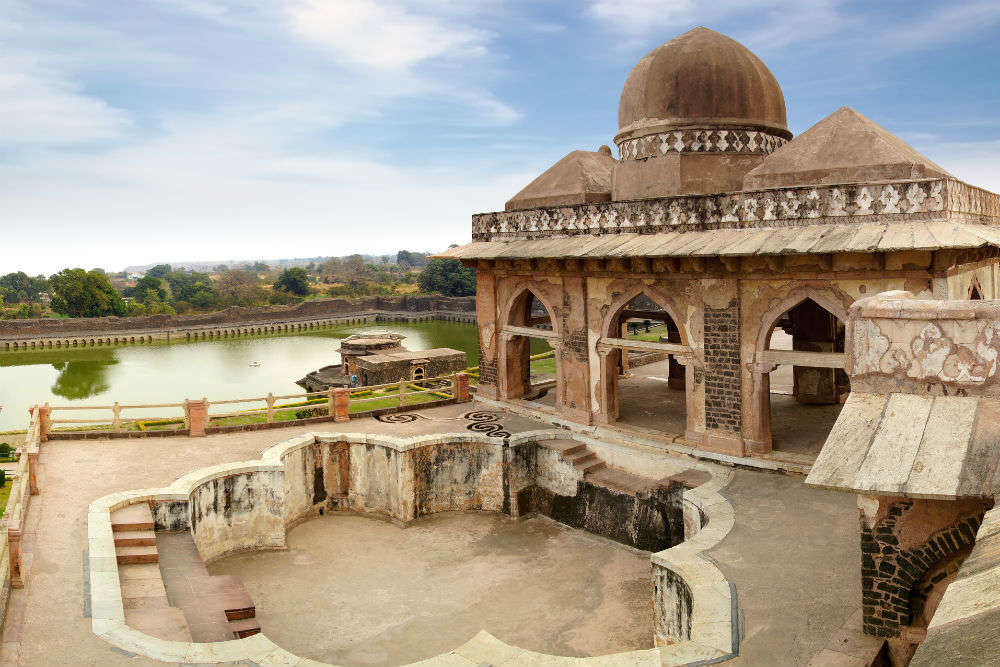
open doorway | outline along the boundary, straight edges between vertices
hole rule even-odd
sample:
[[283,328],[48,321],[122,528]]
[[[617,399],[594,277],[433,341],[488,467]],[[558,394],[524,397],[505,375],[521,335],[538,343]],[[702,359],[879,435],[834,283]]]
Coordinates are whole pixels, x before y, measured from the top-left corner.
[[551,313],[542,301],[530,290],[525,289],[514,301],[507,318],[507,328],[522,331],[529,329],[537,330],[538,334],[518,333],[506,336],[504,371],[504,396],[509,399],[535,400],[554,407],[558,372],[556,352],[548,341],[554,336]]
[[845,328],[840,319],[811,299],[805,299],[782,314],[772,327],[767,350],[782,353],[824,353],[813,356],[816,366],[799,365],[811,359],[808,355],[781,354],[770,357],[778,360],[778,365],[770,374],[770,429],[773,450],[815,457],[823,446],[850,390],[849,378],[843,368]]
[[612,317],[605,340],[612,348],[607,357],[605,384],[610,421],[643,429],[680,435],[686,431],[686,368],[673,355],[643,343],[684,345],[680,330],[668,311],[645,293],[640,293],[626,304]]

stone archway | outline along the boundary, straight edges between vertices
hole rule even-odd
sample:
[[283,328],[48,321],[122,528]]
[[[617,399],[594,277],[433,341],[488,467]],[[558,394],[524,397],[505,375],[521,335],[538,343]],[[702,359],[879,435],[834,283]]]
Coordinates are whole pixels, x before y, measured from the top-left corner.
[[[839,368],[830,357],[817,362],[823,366],[802,366],[786,360],[776,364],[774,352],[814,352],[843,354],[848,309],[853,300],[847,293],[835,288],[800,287],[793,290],[769,307],[761,318],[754,346],[754,362],[747,364],[751,380],[750,401],[745,401],[744,414],[746,441],[751,452],[757,454],[770,452],[774,448],[772,394],[774,390],[772,372],[783,366],[792,368],[791,393],[796,403],[806,405],[838,405],[842,393],[850,388],[841,357]],[[778,328],[804,332],[796,336],[785,331],[789,346],[782,349],[771,348],[772,339]],[[829,431],[829,415],[824,414],[814,424],[818,429]],[[814,455],[819,448],[810,445],[805,455]],[[786,400],[782,397],[780,402],[784,411]]]
[[[690,336],[680,316],[678,306],[669,295],[651,285],[636,285],[615,296],[607,310],[600,327],[601,338],[597,349],[600,359],[600,421],[611,424],[617,422],[654,430],[684,433],[692,430],[689,421],[698,412],[689,409],[688,403],[692,400],[691,383],[693,355],[668,354],[666,358],[652,356],[646,360],[652,370],[634,368],[628,358],[664,354],[652,349],[647,350],[631,348],[620,342],[632,338],[641,339],[633,344],[663,343],[690,348]],[[651,322],[657,323],[650,336],[629,333],[630,322],[648,330]]]
[[[559,336],[558,327],[553,306],[539,295],[540,291],[529,285],[521,287],[505,304],[500,321],[500,357],[498,365],[498,391],[501,397],[509,400],[532,397],[534,392],[531,375],[531,338],[541,338],[546,340],[556,349],[555,360],[555,392],[559,394]],[[539,335],[535,336],[528,333],[528,329],[536,329]]]

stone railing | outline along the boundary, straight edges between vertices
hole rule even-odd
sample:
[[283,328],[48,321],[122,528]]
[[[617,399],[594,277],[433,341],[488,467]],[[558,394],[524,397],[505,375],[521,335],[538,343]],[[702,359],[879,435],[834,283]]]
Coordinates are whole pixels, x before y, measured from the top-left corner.
[[[548,429],[511,434],[502,440],[478,433],[447,433],[407,438],[359,433],[307,433],[267,448],[259,460],[228,463],[192,471],[165,488],[124,491],[95,500],[89,507],[89,567],[93,632],[117,648],[166,662],[203,663],[251,661],[260,665],[290,665],[302,662],[261,634],[233,641],[206,643],[161,641],[127,625],[110,516],[116,510],[135,503],[150,503],[157,530],[183,530],[191,532],[201,557],[209,561],[237,552],[286,548],[287,530],[328,510],[346,510],[382,517],[404,525],[424,515],[447,511],[481,511],[518,513],[505,501],[539,481],[541,461],[531,455],[511,456],[510,449],[543,447],[545,440],[566,438],[565,430]],[[551,665],[669,665],[705,664],[734,656],[739,641],[735,591],[719,570],[699,553],[722,539],[734,525],[732,507],[718,492],[732,477],[724,473],[684,493],[684,502],[698,514],[682,543],[652,555],[655,621],[655,648],[589,658],[559,658],[508,645],[484,632],[449,653],[418,664],[454,664],[456,654],[465,659],[461,664]],[[454,465],[425,465],[428,460],[453,460]]]
[[[33,422],[41,440],[182,435],[195,437],[231,430],[250,430],[327,421],[346,422],[353,416],[367,416],[453,402],[463,403],[471,400],[470,375],[464,372],[431,378],[360,387],[355,389],[337,388],[317,392],[215,400],[185,398],[182,402],[149,404],[76,405],[45,405],[34,408],[38,416]],[[252,422],[236,425],[212,425],[212,421],[226,418],[251,418]],[[278,415],[306,410],[323,413],[295,419],[280,419]],[[182,415],[148,416],[149,411],[164,409],[182,411]],[[56,418],[59,413],[75,414],[81,412],[107,414],[102,416]],[[263,403],[261,407],[244,407],[234,410],[232,406]],[[125,412],[144,411],[147,416],[127,416]],[[212,406],[222,407],[221,411],[211,411]],[[145,430],[147,425],[155,426],[155,430]],[[278,401],[296,401],[290,404]]]
[[19,450],[18,466],[9,483],[12,485],[2,517],[4,530],[0,531],[0,621],[4,618],[11,589],[23,587],[26,576],[24,560],[21,547],[22,531],[32,495],[37,495],[39,491],[37,480],[37,463],[41,438],[41,412],[37,406],[31,409],[31,417],[22,446]]
[[472,240],[528,239],[580,234],[649,233],[676,231],[695,231],[726,228],[801,226],[825,222],[863,221],[886,222],[952,218],[961,221],[1000,222],[1000,196],[953,179],[940,178],[887,183],[832,185],[734,192],[715,195],[683,196],[476,214],[472,218]]

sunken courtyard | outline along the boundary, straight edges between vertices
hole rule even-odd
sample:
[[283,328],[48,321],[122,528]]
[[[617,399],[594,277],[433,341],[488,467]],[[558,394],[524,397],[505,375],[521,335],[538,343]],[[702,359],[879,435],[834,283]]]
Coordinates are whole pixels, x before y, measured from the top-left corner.
[[842,106],[796,137],[787,129],[783,90],[765,64],[744,46],[714,31],[696,27],[642,57],[624,82],[613,149],[573,150],[511,197],[503,211],[473,214],[470,241],[441,254],[475,268],[479,366],[453,349],[409,350],[391,334],[355,336],[341,342],[341,361],[302,378],[302,404],[268,394],[261,425],[226,425],[233,401],[185,400],[175,430],[121,430],[119,402],[110,429],[69,430],[66,405],[33,406],[4,521],[6,545],[0,554],[4,616],[0,664],[508,667],[661,667],[688,665],[920,667],[1000,663],[1000,513],[992,508],[1000,486],[1000,196],[959,180],[861,113]]

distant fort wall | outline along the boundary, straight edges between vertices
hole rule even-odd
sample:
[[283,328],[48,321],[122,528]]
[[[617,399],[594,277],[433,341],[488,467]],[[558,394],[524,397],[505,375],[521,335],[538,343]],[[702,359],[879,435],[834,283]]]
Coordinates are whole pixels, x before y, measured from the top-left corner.
[[430,295],[398,296],[375,296],[352,299],[328,299],[308,301],[292,306],[272,306],[260,308],[231,307],[217,312],[177,316],[163,315],[129,318],[108,317],[90,318],[0,320],[0,352],[22,350],[149,343],[156,341],[179,341],[253,335],[261,335],[347,324],[390,321],[419,321],[436,319],[476,323],[475,297],[446,297]]

